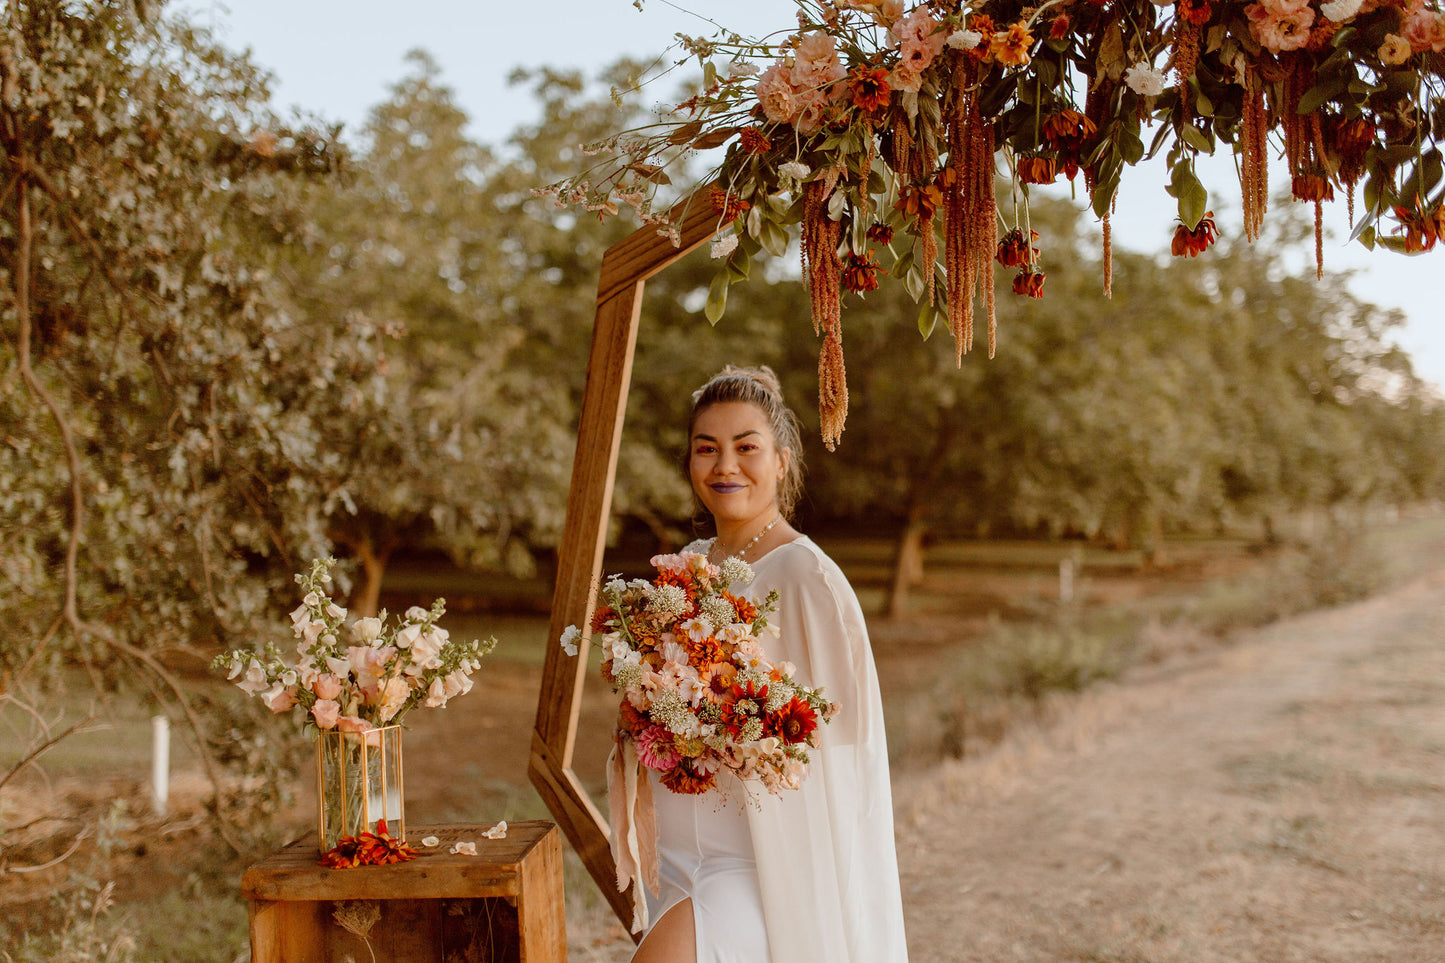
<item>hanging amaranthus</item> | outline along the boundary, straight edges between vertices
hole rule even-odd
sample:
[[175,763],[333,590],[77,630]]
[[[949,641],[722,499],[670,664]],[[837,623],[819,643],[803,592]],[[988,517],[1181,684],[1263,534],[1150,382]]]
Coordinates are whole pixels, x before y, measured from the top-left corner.
[[805,186],[801,243],[804,268],[807,275],[812,303],[812,316],[815,332],[823,334],[824,340],[819,360],[819,409],[823,440],[829,451],[834,450],[844,428],[848,407],[848,398],[841,335],[841,285],[843,265],[838,253],[842,221],[832,219],[828,213],[829,200],[837,184],[839,172],[835,169]]
[[1242,105],[1241,195],[1245,236],[1251,242],[1257,240],[1260,234],[1268,199],[1268,152],[1267,137],[1269,123],[1264,101],[1264,82],[1253,70],[1245,73],[1246,94]]
[[948,315],[958,360],[973,347],[974,295],[981,292],[988,321],[990,359],[996,350],[996,330],[994,301],[994,256],[998,247],[994,185],[994,152],[993,127],[978,108],[977,66],[961,59],[953,71],[952,109],[948,118],[949,165],[943,173],[944,199],[945,266],[948,282]]

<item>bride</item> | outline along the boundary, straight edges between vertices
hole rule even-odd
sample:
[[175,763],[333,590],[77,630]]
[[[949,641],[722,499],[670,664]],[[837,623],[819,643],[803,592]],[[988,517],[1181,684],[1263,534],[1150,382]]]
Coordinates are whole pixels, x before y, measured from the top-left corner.
[[695,494],[715,521],[717,537],[689,546],[717,562],[734,555],[752,565],[756,576],[747,593],[758,599],[774,588],[781,593],[776,621],[782,635],[768,647],[771,659],[795,663],[799,680],[824,690],[841,707],[829,725],[821,726],[803,788],[771,796],[735,782],[725,794],[679,795],[654,782],[661,893],[647,893],[650,925],[632,963],[907,963],[894,841],[887,751],[878,683],[862,611],[840,568],[787,521],[801,488],[801,448],[796,417],[782,400],[778,379],[770,369],[727,367],[693,394],[687,470]]

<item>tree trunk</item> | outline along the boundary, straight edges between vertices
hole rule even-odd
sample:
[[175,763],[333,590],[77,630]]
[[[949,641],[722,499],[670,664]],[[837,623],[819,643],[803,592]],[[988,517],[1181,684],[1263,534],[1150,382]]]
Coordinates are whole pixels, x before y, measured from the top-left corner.
[[390,555],[395,550],[396,540],[387,540],[377,546],[369,536],[361,536],[352,546],[362,566],[361,579],[352,595],[351,606],[353,613],[359,617],[374,617],[379,609],[379,600],[383,576]]
[[923,557],[922,544],[927,528],[921,517],[921,513],[916,512],[911,514],[900,532],[895,555],[893,576],[885,614],[889,618],[899,618],[905,614],[908,606],[909,588],[921,582],[923,575]]

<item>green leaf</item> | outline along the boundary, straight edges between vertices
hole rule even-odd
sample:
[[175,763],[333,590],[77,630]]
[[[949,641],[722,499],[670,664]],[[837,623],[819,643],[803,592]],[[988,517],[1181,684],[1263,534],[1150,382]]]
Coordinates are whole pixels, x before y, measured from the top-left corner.
[[743,281],[748,278],[750,270],[750,257],[744,248],[740,245],[731,252],[726,261],[727,272],[732,281]]
[[1178,210],[1181,221],[1191,230],[1195,229],[1206,212],[1208,197],[1207,192],[1193,171],[1192,163],[1184,160],[1175,165],[1171,174],[1171,183],[1169,191],[1178,200]]
[[704,309],[705,316],[710,323],[714,325],[720,320],[725,312],[728,290],[730,282],[727,270],[722,270],[715,275],[711,283],[707,300]]
[[770,254],[776,257],[782,257],[786,253],[788,241],[788,235],[786,231],[771,219],[764,219],[761,224],[761,235],[759,239],[764,249]]
[[929,339],[935,328],[939,317],[936,307],[923,302],[917,317],[917,326],[920,334],[925,341]]
[[1208,154],[1212,154],[1214,150],[1214,144],[1213,139],[1191,125],[1186,124],[1182,130],[1183,138],[1188,145],[1198,151]]
[[903,278],[905,288],[908,294],[917,302],[922,300],[926,292],[925,280],[916,265],[906,273]]
[[1332,99],[1344,93],[1347,85],[1339,78],[1332,79],[1319,83],[1308,89],[1301,98],[1296,113],[1302,116],[1312,114]]
[[1119,146],[1121,155],[1124,161],[1131,165],[1136,164],[1144,157],[1144,146],[1142,140],[1134,130],[1125,129],[1119,132]]

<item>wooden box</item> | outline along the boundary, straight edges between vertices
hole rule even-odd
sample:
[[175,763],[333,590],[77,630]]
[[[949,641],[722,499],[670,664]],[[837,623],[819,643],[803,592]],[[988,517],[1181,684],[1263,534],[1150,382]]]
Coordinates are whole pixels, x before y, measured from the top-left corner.
[[[252,963],[342,963],[347,960],[423,961],[481,963],[549,963],[566,960],[561,844],[555,825],[545,821],[523,821],[508,826],[506,839],[488,840],[481,825],[416,825],[407,828],[407,840],[420,854],[417,859],[389,866],[329,869],[319,865],[315,833],[309,833],[249,869],[243,874],[242,889],[249,906]],[[339,901],[375,901],[381,913],[364,940],[340,926],[333,917]],[[477,856],[454,855],[449,850],[458,840],[476,843]],[[441,839],[437,847],[422,847],[420,840],[433,835]]]

